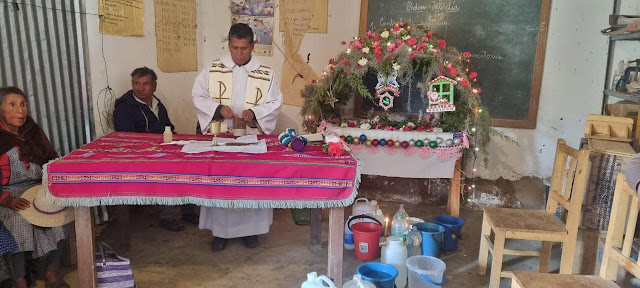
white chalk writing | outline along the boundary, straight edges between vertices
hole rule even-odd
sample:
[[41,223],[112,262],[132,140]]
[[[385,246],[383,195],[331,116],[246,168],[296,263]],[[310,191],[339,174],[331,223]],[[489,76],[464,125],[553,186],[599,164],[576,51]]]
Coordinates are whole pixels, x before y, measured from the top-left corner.
[[487,51],[482,51],[479,53],[474,53],[472,54],[472,58],[485,59],[491,59],[500,60],[504,60],[504,57],[498,54],[495,54],[487,53]]
[[415,12],[419,12],[424,11],[428,9],[428,6],[426,5],[419,5],[418,3],[414,3],[410,1],[409,0],[406,4],[406,11]]
[[455,3],[458,0],[453,0],[446,2],[444,0],[440,0],[435,2],[434,2],[430,8],[434,11],[445,11],[448,13],[456,13],[460,11],[461,7]]

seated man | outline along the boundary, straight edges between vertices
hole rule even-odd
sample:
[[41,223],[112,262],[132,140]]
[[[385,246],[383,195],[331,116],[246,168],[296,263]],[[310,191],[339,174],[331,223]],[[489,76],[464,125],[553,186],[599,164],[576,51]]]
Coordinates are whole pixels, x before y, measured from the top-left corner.
[[[113,115],[114,125],[116,131],[151,133],[163,133],[166,126],[170,126],[172,131],[174,131],[174,127],[169,118],[166,108],[154,94],[157,86],[157,77],[154,71],[146,67],[135,68],[131,74],[132,89],[116,100]],[[162,206],[161,211],[161,215],[160,226],[171,231],[180,231],[184,230],[184,225],[175,219],[173,214],[173,206]],[[198,224],[199,217],[194,213],[194,205],[182,205],[182,220],[195,224]]]
[[[227,53],[200,72],[195,81],[192,94],[198,118],[197,132],[208,131],[212,120],[225,120],[228,127],[233,127],[234,118],[239,122],[243,121],[247,123],[245,127],[248,133],[271,133],[274,129],[282,104],[282,95],[275,80],[273,70],[261,64],[260,60],[251,53],[254,47],[253,31],[247,24],[239,23],[231,26],[228,36],[230,53]],[[200,224],[200,229],[210,229],[215,237],[212,243],[212,250],[221,250],[225,248],[228,239],[243,237],[247,248],[253,248],[259,245],[258,239],[256,235],[268,233],[273,217],[273,209],[232,209],[213,207],[201,207]]]

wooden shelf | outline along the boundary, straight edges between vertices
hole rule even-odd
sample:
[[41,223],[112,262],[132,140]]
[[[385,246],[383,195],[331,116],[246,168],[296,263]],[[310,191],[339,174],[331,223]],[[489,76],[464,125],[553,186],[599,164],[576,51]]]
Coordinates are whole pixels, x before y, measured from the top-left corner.
[[612,97],[618,98],[634,102],[635,103],[640,103],[640,94],[632,94],[626,93],[610,90],[605,90],[604,92],[607,96]]
[[632,32],[623,32],[625,33],[614,32],[613,34],[609,33],[605,33],[605,35],[609,36],[610,40],[614,41],[635,40],[640,40],[640,31],[636,31]]

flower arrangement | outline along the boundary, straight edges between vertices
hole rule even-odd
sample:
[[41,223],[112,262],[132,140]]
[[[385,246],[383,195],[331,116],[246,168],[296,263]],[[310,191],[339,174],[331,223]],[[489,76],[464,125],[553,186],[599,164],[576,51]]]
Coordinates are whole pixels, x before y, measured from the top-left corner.
[[[369,87],[364,84],[363,79],[366,74],[372,72],[388,76],[393,74],[400,86],[414,80],[414,74],[422,75],[422,79],[418,79],[426,88],[429,81],[439,76],[444,76],[456,81],[454,87],[456,95],[455,111],[448,113],[438,121],[432,122],[434,114],[428,113],[421,119],[409,119],[393,122],[389,117],[381,121],[365,121],[364,126],[369,125],[371,129],[399,129],[406,131],[410,129],[430,131],[435,130],[453,132],[461,131],[469,135],[473,153],[482,152],[485,166],[488,162],[488,149],[491,135],[497,135],[509,141],[514,141],[500,131],[490,127],[491,117],[481,105],[479,95],[482,91],[477,82],[478,75],[471,66],[471,53],[461,52],[447,44],[446,40],[437,38],[427,27],[398,23],[391,29],[385,29],[378,31],[369,31],[361,38],[340,42],[345,46],[345,50],[329,61],[320,78],[313,81],[303,89],[302,94],[305,101],[301,112],[304,117],[303,127],[309,132],[315,132],[324,120],[341,123],[346,111],[346,105],[353,95],[359,94],[363,99],[368,99],[376,103]],[[362,122],[352,124],[362,128]],[[421,94],[426,99],[428,90]]]

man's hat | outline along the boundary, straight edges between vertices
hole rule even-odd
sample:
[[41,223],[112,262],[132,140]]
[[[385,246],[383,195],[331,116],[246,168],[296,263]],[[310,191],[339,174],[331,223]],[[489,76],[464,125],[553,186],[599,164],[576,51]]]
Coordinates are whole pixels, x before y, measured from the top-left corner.
[[19,214],[29,222],[34,225],[42,227],[58,227],[68,223],[74,220],[74,211],[72,207],[64,207],[55,205],[48,200],[42,187],[42,185],[36,185],[25,191],[20,197],[27,200],[31,203],[28,209],[18,211]]

